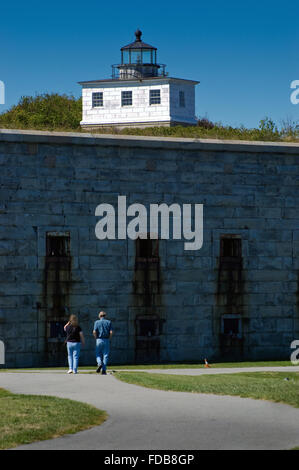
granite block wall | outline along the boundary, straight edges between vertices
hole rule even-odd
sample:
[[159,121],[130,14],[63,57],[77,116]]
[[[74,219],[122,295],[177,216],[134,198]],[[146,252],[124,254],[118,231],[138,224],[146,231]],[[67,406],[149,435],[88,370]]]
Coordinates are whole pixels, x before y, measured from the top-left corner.
[[[97,136],[1,130],[0,138],[0,338],[6,344],[6,366],[66,365],[65,347],[61,327],[70,313],[77,313],[88,343],[82,353],[82,364],[94,364],[93,323],[100,309],[105,309],[114,326],[111,360],[115,363],[202,360],[207,356],[210,360],[287,359],[290,355],[290,343],[299,337],[299,204],[298,177],[299,146],[295,144],[248,143],[112,136]],[[102,203],[117,205],[118,195],[126,195],[128,205],[137,202],[148,206],[152,203],[204,204],[204,245],[199,251],[185,251],[183,240],[159,240],[155,247],[128,240],[98,240],[95,235],[95,208]]]

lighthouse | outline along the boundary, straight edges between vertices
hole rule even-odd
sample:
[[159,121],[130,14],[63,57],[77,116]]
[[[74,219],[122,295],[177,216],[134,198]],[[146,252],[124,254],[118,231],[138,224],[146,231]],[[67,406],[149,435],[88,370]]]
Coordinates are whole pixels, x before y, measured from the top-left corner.
[[103,79],[78,82],[82,87],[82,116],[81,127],[87,129],[99,129],[105,127],[143,127],[185,125],[196,125],[195,106],[195,86],[200,82],[192,80],[170,77],[166,71],[166,66],[157,62],[157,48],[142,41],[142,33],[138,28],[135,34],[135,41],[121,48],[121,59],[120,64],[112,65],[112,75],[110,79]]

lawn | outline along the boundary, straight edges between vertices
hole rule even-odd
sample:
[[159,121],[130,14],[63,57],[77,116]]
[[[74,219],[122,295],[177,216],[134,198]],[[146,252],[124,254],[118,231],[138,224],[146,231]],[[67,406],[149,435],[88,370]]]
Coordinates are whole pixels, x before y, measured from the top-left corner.
[[61,436],[65,434],[71,434],[101,424],[105,421],[107,416],[105,412],[86,404],[66,399],[46,396],[14,394],[0,388],[0,450],[16,447],[16,446]]
[[[187,363],[154,364],[132,365],[114,365],[109,368],[114,370],[131,369],[191,369],[204,368],[204,363]],[[211,368],[228,368],[251,367],[265,367],[292,366],[293,364],[289,361],[258,361],[254,362],[234,362],[214,363],[210,363]]]
[[248,372],[233,374],[201,375],[199,376],[175,375],[165,374],[152,374],[145,372],[123,372],[119,371],[115,376],[119,379],[125,382],[145,387],[168,391],[229,395],[266,400],[283,403],[299,408],[299,373],[293,372]]
[[[204,368],[203,362],[199,363],[189,362],[184,363],[154,364],[141,364],[109,365],[108,370],[122,370],[126,369],[130,370],[147,369],[193,369]],[[294,366],[290,361],[282,361],[266,361],[244,362],[211,363],[212,368],[257,367],[275,367]],[[0,368],[0,372],[36,372],[44,370],[61,371],[67,370],[67,367],[58,367],[46,368],[42,367],[38,368],[20,368],[18,369]],[[96,366],[81,366],[80,369],[94,371],[96,370]]]

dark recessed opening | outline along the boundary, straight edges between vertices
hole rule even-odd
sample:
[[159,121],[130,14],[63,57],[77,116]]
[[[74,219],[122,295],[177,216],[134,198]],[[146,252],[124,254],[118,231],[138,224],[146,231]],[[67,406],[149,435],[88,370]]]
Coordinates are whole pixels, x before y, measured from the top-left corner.
[[70,250],[70,235],[58,236],[47,234],[46,243],[46,252],[48,257],[65,257],[69,256]]
[[136,241],[136,254],[137,258],[144,258],[148,259],[153,258],[158,258],[158,240],[154,239],[146,238],[148,239],[142,239],[138,238]]
[[64,326],[65,322],[56,321],[52,321],[51,323],[50,321],[50,326],[49,337],[52,338],[63,338],[67,335],[66,334],[64,330]]
[[242,257],[242,246],[241,242],[242,242],[240,238],[222,237],[220,241],[220,256],[229,258],[230,257],[234,258],[238,258]]
[[148,337],[155,336],[159,334],[159,324],[158,320],[148,319],[138,320],[138,323],[139,329],[138,334],[139,336],[143,336]]
[[224,318],[223,321],[223,333],[226,335],[235,335],[239,334],[239,321],[241,321],[237,318]]

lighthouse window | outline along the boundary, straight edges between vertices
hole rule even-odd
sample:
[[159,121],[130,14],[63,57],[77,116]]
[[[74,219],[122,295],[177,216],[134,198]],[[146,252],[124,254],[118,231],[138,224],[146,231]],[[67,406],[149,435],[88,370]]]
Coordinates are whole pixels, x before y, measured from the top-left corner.
[[96,92],[92,93],[92,106],[93,108],[98,107],[102,107],[103,105],[103,92]]
[[122,91],[121,98],[122,107],[123,106],[128,106],[132,105],[132,91]]
[[152,51],[150,50],[143,50],[142,53],[142,57],[143,63],[147,64],[148,62],[148,64],[152,63]]
[[131,63],[135,64],[139,64],[142,63],[142,52],[141,50],[137,50],[137,51],[132,50],[131,53]]
[[180,107],[185,107],[185,95],[184,91],[180,91],[179,94],[179,103]]
[[122,64],[128,64],[130,61],[130,56],[129,51],[123,51],[122,54]]
[[160,91],[159,89],[157,90],[150,90],[150,105],[156,104],[160,104],[161,102]]

